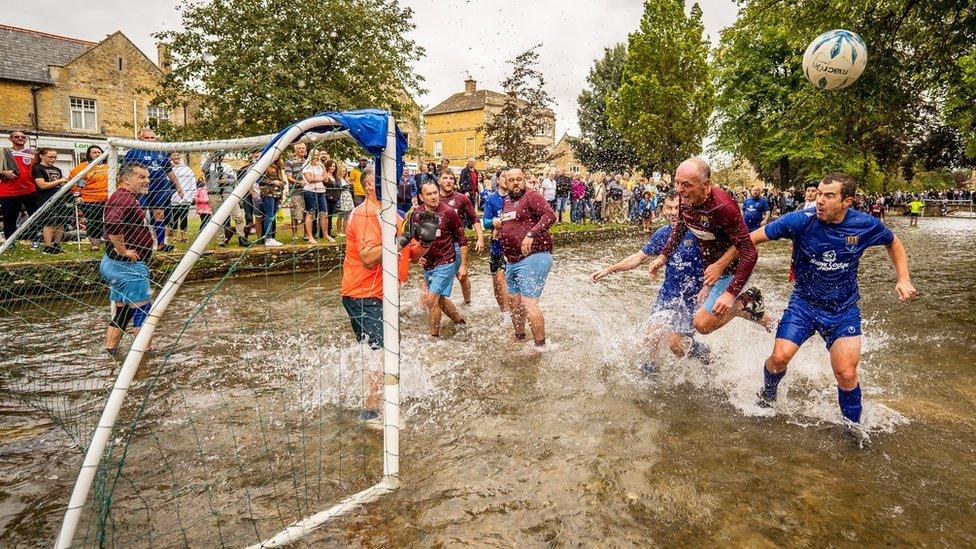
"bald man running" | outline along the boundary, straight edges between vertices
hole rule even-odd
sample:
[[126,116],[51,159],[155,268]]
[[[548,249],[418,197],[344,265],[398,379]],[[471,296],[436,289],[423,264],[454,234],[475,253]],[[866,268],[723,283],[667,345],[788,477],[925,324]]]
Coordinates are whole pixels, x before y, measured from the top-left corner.
[[699,158],[689,158],[680,164],[675,174],[676,189],[681,197],[678,220],[659,256],[650,264],[650,272],[654,277],[676,250],[689,230],[698,238],[703,262],[706,266],[704,272],[703,301],[694,318],[694,327],[700,334],[708,334],[725,325],[735,316],[742,316],[759,324],[770,330],[772,322],[764,313],[761,292],[755,288],[742,292],[757,262],[758,252],[751,240],[738,205],[730,195],[711,183],[709,165]]

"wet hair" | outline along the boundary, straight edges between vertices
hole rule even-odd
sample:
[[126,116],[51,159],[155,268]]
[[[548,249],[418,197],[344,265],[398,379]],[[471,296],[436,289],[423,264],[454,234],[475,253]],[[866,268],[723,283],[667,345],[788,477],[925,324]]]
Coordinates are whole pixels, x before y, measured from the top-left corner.
[[141,169],[148,172],[148,169],[146,165],[140,162],[133,162],[129,163],[124,163],[120,169],[118,177],[122,179],[131,174],[137,169]]
[[425,186],[431,185],[432,186],[439,192],[440,192],[439,186],[435,183],[434,182],[429,180],[425,180],[421,185],[418,192],[422,193]]
[[96,159],[92,157],[92,151],[97,149],[101,153],[105,152],[99,145],[93,145],[88,147],[85,154],[85,160],[90,161]]
[[457,177],[454,173],[453,171],[448,169],[449,170],[443,170],[438,177],[438,179],[446,175],[450,176],[455,183],[457,182]]
[[829,184],[837,182],[841,184],[841,197],[842,199],[855,196],[857,192],[857,184],[853,177],[843,172],[829,172],[823,179],[821,183],[824,184]]

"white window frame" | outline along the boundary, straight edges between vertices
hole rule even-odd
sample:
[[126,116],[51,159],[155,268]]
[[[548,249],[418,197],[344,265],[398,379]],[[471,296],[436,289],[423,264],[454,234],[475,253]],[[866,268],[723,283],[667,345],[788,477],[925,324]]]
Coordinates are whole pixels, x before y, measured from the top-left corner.
[[[161,106],[153,105],[147,105],[147,120],[155,118],[157,122],[166,121],[170,121],[171,113],[169,108]],[[159,116],[160,112],[166,115],[164,116]]]
[[[69,97],[69,127],[74,130],[97,132],[98,124],[98,108],[96,99],[77,97]],[[94,116],[93,124],[91,128],[85,127],[85,113],[91,112]],[[76,127],[74,116],[76,112],[81,114],[81,125]],[[90,101],[92,105],[90,111],[86,110],[85,102]],[[81,102],[81,106],[76,108],[74,104],[75,101]]]
[[443,158],[443,140],[435,140],[433,144],[433,156],[436,158]]

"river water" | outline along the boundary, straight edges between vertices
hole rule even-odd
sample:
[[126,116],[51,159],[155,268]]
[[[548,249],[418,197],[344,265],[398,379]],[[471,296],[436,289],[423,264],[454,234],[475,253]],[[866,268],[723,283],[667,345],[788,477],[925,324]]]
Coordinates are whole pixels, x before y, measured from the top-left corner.
[[[508,342],[509,330],[494,307],[485,261],[475,261],[473,305],[462,309],[471,328],[461,331],[445,328],[439,341],[428,340],[413,281],[403,295],[401,489],[362,510],[328,524],[303,543],[352,546],[449,545],[535,546],[550,545],[891,545],[960,546],[976,544],[976,291],[976,223],[967,219],[926,218],[916,230],[899,218],[889,222],[906,244],[919,300],[903,305],[895,298],[892,269],[882,247],[869,250],[861,264],[864,352],[860,368],[869,445],[861,449],[844,436],[826,351],[817,335],[800,350],[780,388],[781,401],[773,411],[757,408],[754,397],[774,336],[740,318],[703,340],[712,347],[715,363],[706,367],[693,360],[669,360],[654,377],[639,373],[638,338],[658,286],[640,269],[591,285],[588,273],[638,248],[641,238],[560,247],[542,300],[550,346],[538,357]],[[259,541],[287,523],[376,481],[380,438],[356,426],[354,406],[364,359],[350,346],[347,321],[336,294],[337,272],[230,280],[178,342],[158,340],[172,352],[170,360],[152,359],[135,384],[162,396],[148,404],[117,488],[109,540],[119,545],[237,545]],[[81,457],[76,445],[85,429],[73,437],[27,405],[7,398],[0,428],[0,537],[6,545],[48,545],[53,538]],[[6,368],[42,368],[31,356],[94,357],[98,315],[81,308],[59,339],[32,325],[18,344],[3,347]],[[788,301],[788,244],[765,244],[751,284],[763,288],[771,314],[778,317]],[[186,289],[173,308],[187,312],[212,289],[203,285]],[[106,386],[88,381],[73,390],[98,394]],[[110,381],[112,368],[94,366],[89,374]],[[60,418],[79,409],[61,406]]]

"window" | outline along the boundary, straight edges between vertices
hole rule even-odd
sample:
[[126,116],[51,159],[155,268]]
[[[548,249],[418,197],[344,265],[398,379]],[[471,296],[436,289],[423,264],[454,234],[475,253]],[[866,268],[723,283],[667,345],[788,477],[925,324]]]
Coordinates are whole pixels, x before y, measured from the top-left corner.
[[117,59],[118,65],[118,70],[121,71],[123,70],[123,59],[122,57],[118,57]]
[[165,107],[155,106],[149,105],[147,111],[147,118],[154,119],[158,122],[165,121],[169,121],[170,117],[170,113],[169,109]]
[[470,137],[465,139],[464,148],[464,157],[470,157],[475,155],[475,137]]
[[96,104],[96,100],[90,99],[76,98],[72,97],[70,100],[70,125],[72,130],[96,131],[96,124],[97,117]]
[[441,158],[443,155],[443,144],[441,140],[435,140],[433,147],[433,156],[436,158]]

